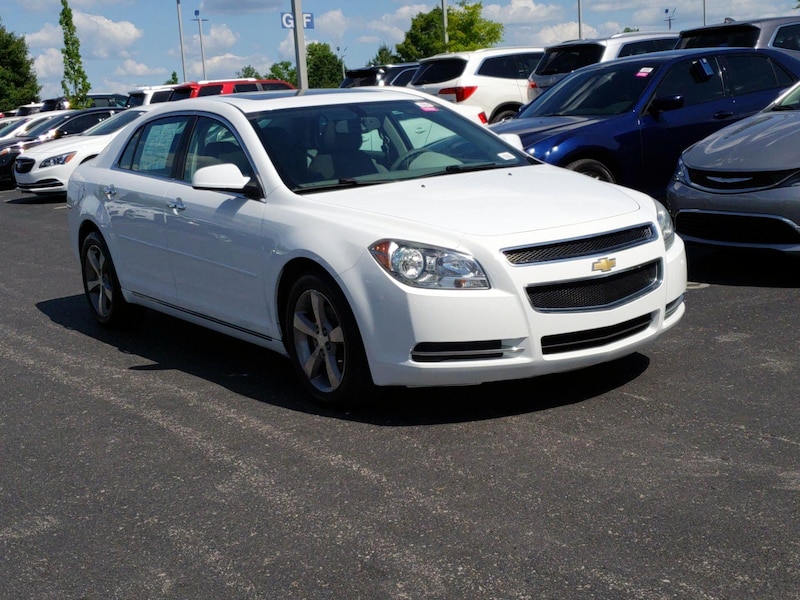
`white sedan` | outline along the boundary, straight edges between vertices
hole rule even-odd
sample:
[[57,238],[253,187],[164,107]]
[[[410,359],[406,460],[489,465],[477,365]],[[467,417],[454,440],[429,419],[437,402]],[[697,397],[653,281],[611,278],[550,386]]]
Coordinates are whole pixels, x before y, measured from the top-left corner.
[[37,195],[49,195],[64,194],[67,189],[67,182],[73,171],[82,163],[98,155],[124,127],[145,113],[150,107],[139,107],[118,113],[102,121],[80,134],[50,141],[30,149],[16,159],[14,166],[16,184],[20,191],[33,193]]
[[67,201],[72,246],[80,263],[86,298],[95,319],[104,327],[125,323],[142,307],[158,310],[288,355],[310,394],[319,402],[334,404],[371,397],[377,386],[433,386],[477,384],[576,369],[636,352],[679,321],[685,312],[686,261],[683,243],[675,234],[667,210],[646,195],[538,162],[501,138],[442,104],[396,89],[356,90],[313,90],[210,97],[159,105],[115,138],[99,157],[78,167],[69,181]]

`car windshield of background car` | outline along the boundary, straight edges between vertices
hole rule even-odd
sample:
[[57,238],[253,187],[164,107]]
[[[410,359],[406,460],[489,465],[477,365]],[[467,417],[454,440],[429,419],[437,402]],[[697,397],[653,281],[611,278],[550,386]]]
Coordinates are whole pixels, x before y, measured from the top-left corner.
[[519,166],[531,164],[527,157],[481,126],[448,109],[427,101],[401,100],[275,110],[251,115],[250,120],[279,174],[288,187],[298,192],[310,192],[442,175],[458,172]]
[[770,110],[775,111],[779,111],[800,110],[800,83],[792,88],[783,98],[781,101],[772,106]]
[[82,135],[89,136],[95,136],[111,134],[117,131],[144,114],[144,110],[137,110],[129,109],[116,114],[87,129]]
[[558,116],[617,115],[630,111],[658,70],[658,65],[644,66],[640,63],[636,65],[625,65],[573,74],[560,82],[538,101],[531,104],[519,114],[518,118]]

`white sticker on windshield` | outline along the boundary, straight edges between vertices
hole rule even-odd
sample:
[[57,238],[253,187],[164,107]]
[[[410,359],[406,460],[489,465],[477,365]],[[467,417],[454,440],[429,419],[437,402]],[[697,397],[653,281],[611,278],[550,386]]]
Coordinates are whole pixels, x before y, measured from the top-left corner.
[[438,108],[434,105],[428,102],[417,102],[417,104],[423,111],[428,112],[438,112]]
[[502,152],[498,154],[498,157],[502,159],[503,160],[514,160],[515,156],[511,153],[507,152]]
[[653,72],[654,68],[652,67],[643,67],[636,73],[636,77],[647,77]]

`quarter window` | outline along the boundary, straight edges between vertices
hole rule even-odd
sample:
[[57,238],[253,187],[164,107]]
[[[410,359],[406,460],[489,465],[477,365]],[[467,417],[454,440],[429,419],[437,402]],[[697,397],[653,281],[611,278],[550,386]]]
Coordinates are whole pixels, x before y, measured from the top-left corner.
[[726,72],[733,95],[739,95],[784,87],[789,85],[793,82],[780,67],[774,64],[770,58],[765,56],[747,55],[749,56],[725,56]]

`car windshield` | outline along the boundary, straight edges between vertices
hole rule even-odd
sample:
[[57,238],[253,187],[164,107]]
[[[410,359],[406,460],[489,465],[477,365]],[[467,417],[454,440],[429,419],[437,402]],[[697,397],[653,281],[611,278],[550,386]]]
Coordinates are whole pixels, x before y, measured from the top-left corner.
[[71,113],[64,113],[47,118],[42,121],[37,123],[32,127],[24,132],[18,137],[37,137],[42,134],[47,132],[54,128],[58,127],[62,123],[71,117],[75,113],[69,112]]
[[250,120],[278,172],[288,187],[299,192],[309,192],[443,175],[456,172],[523,166],[533,161],[525,154],[516,150],[485,128],[448,109],[424,100],[395,100],[364,103],[284,109],[252,114]]
[[770,110],[777,111],[796,110],[800,110],[800,85],[795,85],[786,95],[781,101],[772,106]]
[[640,63],[633,65],[617,65],[608,62],[608,67],[600,69],[593,69],[586,72],[577,72],[558,83],[545,95],[531,104],[519,114],[517,118],[556,116],[619,115],[631,110],[650,82],[658,69],[658,65],[644,66]]
[[89,136],[105,135],[113,133],[117,131],[144,114],[144,110],[125,110],[106,119],[86,130],[82,135]]

